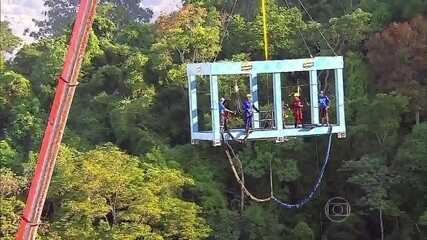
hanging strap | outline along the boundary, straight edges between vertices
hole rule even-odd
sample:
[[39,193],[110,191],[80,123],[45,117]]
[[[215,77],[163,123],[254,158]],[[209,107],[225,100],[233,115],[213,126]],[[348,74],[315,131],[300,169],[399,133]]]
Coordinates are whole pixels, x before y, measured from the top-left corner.
[[234,93],[234,98],[233,100],[234,108],[237,114],[240,115],[243,113],[242,103],[240,95],[238,93]]

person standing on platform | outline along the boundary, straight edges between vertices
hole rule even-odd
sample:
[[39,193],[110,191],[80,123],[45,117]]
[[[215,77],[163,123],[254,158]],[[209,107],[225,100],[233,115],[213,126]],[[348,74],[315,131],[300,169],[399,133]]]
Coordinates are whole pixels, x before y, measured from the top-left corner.
[[303,104],[298,93],[294,93],[294,97],[292,102],[291,104],[291,108],[293,112],[294,118],[294,122],[295,128],[302,126],[303,118],[303,114],[302,112],[303,108]]
[[259,111],[254,105],[252,102],[252,96],[249,94],[248,93],[243,103],[243,115],[245,126],[246,135],[248,136],[249,134],[253,129],[253,120],[254,110],[258,112],[259,114]]
[[220,128],[221,132],[228,131],[228,123],[230,115],[235,113],[229,109],[225,106],[225,98],[221,97],[220,100],[219,108],[220,114]]
[[328,117],[329,111],[329,107],[330,101],[327,95],[324,94],[324,91],[320,91],[319,98],[319,104],[321,119],[321,123],[324,124],[329,125],[329,115]]

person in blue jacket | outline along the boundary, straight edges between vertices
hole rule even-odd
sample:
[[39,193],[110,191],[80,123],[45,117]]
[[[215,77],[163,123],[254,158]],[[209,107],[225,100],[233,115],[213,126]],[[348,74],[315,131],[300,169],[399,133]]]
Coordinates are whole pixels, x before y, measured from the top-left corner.
[[325,124],[329,125],[329,117],[328,115],[329,111],[329,107],[330,101],[328,97],[324,93],[324,91],[320,91],[319,98],[319,104],[321,119],[322,124]]
[[243,102],[243,116],[245,125],[245,129],[247,136],[251,130],[252,132],[252,126],[254,110],[258,112],[259,114],[259,111],[254,105],[252,102],[252,96],[249,94],[248,93],[244,101]]

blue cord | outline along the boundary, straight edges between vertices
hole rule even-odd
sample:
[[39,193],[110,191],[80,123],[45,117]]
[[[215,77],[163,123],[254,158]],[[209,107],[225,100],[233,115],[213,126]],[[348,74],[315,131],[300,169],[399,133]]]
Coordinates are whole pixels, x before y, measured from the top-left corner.
[[316,183],[313,187],[311,191],[302,199],[297,202],[298,203],[291,204],[280,201],[280,200],[273,196],[271,196],[271,199],[277,203],[282,207],[290,209],[295,208],[300,208],[302,207],[312,199],[317,191],[320,185],[326,169],[327,164],[329,160],[331,147],[332,139],[332,126],[329,126],[329,139],[327,151],[324,162],[321,169],[320,173],[316,181]]

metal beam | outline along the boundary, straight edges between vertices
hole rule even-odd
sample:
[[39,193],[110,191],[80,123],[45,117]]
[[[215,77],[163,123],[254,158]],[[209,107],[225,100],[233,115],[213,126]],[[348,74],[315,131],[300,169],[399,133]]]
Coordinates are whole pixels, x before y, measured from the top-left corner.
[[188,87],[189,107],[189,117],[191,134],[191,138],[194,139],[193,133],[194,135],[194,133],[199,131],[198,124],[198,120],[197,99],[197,85],[196,76],[194,75],[189,75],[188,78]]
[[311,123],[314,124],[319,124],[319,117],[318,88],[317,71],[310,71],[309,76],[310,80],[310,101],[311,119]]
[[274,108],[274,117],[275,125],[277,130],[282,130],[283,128],[283,110],[282,101],[281,78],[280,73],[274,73],[273,76],[273,89],[274,105],[273,110]]
[[[261,130],[255,131],[250,134],[247,139],[250,140],[262,140],[271,139],[273,142],[279,138],[286,137],[292,137],[313,136],[329,134],[328,133],[329,128],[326,126],[322,126],[308,129],[302,128],[294,128],[290,124],[287,127],[281,130]],[[231,135],[232,134],[235,139],[244,139],[246,135],[244,129],[233,129],[229,131]],[[332,125],[332,133],[341,133],[345,132],[345,127],[336,125]],[[232,140],[226,133],[224,136],[227,140]]]
[[337,124],[344,127],[343,133],[344,131],[345,133],[345,117],[344,100],[344,96],[343,75],[343,69],[337,69],[333,72],[335,72],[335,84],[336,94],[335,92],[336,98],[336,109],[337,115],[336,113],[337,119]]
[[[255,107],[259,109],[258,87],[257,77],[257,73],[256,75],[255,73],[250,75],[250,91],[252,96],[252,100]],[[259,120],[260,118],[259,113],[255,112],[254,113],[253,119],[254,121],[254,129],[259,128],[260,124]]]
[[31,240],[36,238],[38,228],[40,220],[55,164],[70,109],[78,81],[81,63],[84,56],[95,13],[96,5],[96,0],[81,0],[79,5],[68,48],[66,54],[62,71],[58,79],[53,102],[51,108],[39,153],[37,162],[23,213],[16,236],[17,240]]
[[210,76],[210,83],[211,103],[211,111],[212,127],[213,137],[212,142],[213,140],[213,145],[220,145],[221,139],[220,127],[219,98],[218,81],[218,77],[216,76]]
[[247,74],[251,74],[255,73],[259,74],[264,73],[289,72],[322,70],[331,69],[343,68],[343,56],[338,56],[334,57],[319,57],[303,59],[274,60],[266,61],[238,62],[225,62],[187,64],[187,72],[192,75],[226,75]]

